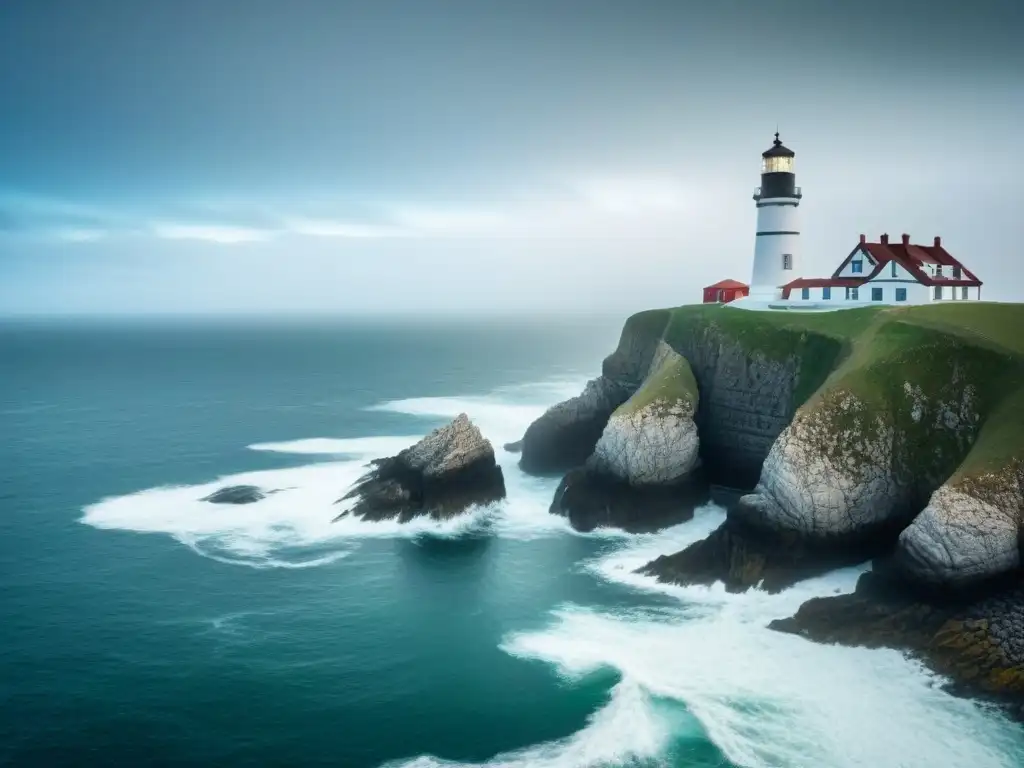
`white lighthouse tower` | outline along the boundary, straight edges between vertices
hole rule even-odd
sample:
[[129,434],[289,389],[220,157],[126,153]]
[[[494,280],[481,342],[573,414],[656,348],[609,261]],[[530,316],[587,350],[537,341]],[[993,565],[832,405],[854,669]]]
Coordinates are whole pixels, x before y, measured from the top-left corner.
[[795,153],[782,144],[776,131],[773,146],[762,154],[761,185],[753,195],[757,209],[757,225],[753,269],[749,296],[754,301],[772,301],[780,298],[782,286],[800,275],[798,206],[802,196],[800,188],[795,185],[794,161]]

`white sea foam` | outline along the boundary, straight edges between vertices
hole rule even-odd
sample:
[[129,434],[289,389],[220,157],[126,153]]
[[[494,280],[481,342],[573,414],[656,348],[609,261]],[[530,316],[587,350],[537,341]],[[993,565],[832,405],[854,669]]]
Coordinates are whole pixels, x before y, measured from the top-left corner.
[[[86,508],[83,522],[98,528],[131,530],[141,533],[166,533],[204,556],[229,563],[257,567],[301,568],[327,564],[348,555],[360,538],[416,537],[424,534],[442,537],[458,536],[479,527],[495,512],[495,508],[479,508],[445,522],[423,517],[404,524],[393,521],[369,522],[350,517],[331,522],[343,508],[334,502],[367,470],[363,461],[353,460],[233,475],[200,485],[161,487],[101,501]],[[250,484],[276,492],[255,503],[242,505],[212,504],[200,500],[222,486]]]
[[[538,398],[560,396],[570,385],[561,384],[515,388],[480,397],[415,399],[384,403],[374,408],[430,418],[451,417],[465,411],[495,445],[497,459],[504,469],[509,499],[442,522],[425,517],[403,524],[393,521],[370,522],[347,518],[331,522],[345,507],[336,502],[364,472],[369,459],[392,455],[417,441],[428,429],[418,435],[347,438],[317,438],[250,445],[251,450],[331,457],[339,460],[298,467],[235,474],[197,485],[160,487],[101,501],[85,508],[83,522],[99,528],[168,534],[205,557],[228,563],[260,568],[307,568],[330,563],[349,555],[361,539],[429,536],[454,537],[483,531],[511,538],[526,539],[570,531],[566,519],[547,513],[555,483],[553,479],[528,477],[517,469],[518,456],[502,450],[502,442],[517,439],[549,403]],[[260,501],[247,505],[211,504],[200,500],[222,486],[248,484],[275,492]],[[598,531],[594,536],[620,536],[618,532]]]
[[716,587],[672,587],[635,574],[633,570],[657,555],[674,551],[700,536],[722,516],[720,510],[704,509],[694,522],[652,537],[639,537],[623,549],[587,565],[590,570],[612,580],[673,595],[681,600],[677,609],[613,613],[567,604],[556,611],[548,629],[509,635],[502,646],[510,655],[547,661],[569,678],[602,668],[614,669],[630,684],[649,695],[677,701],[695,715],[713,742],[735,763],[742,766],[857,767],[1017,766],[1024,763],[1024,742],[1018,727],[971,701],[950,696],[922,665],[895,651],[820,645],[766,628],[770,620],[790,615],[810,597],[851,591],[862,568],[845,569],[801,583],[777,596],[755,590],[736,596]]
[[[851,591],[862,568],[847,569],[801,583],[777,596],[763,593],[728,594],[721,586],[679,588],[634,573],[643,564],[704,537],[724,519],[722,510],[709,504],[689,522],[657,534],[634,536],[602,530],[590,535],[623,539],[622,548],[580,566],[600,578],[645,592],[672,595],[676,606],[616,612],[575,605],[560,606],[545,629],[509,634],[501,645],[510,655],[550,664],[569,679],[603,669],[615,670],[621,678],[584,728],[565,738],[498,755],[484,764],[496,768],[570,768],[679,762],[678,745],[700,728],[738,766],[920,768],[1011,766],[1024,765],[1024,743],[1018,728],[971,702],[945,694],[923,667],[896,652],[818,645],[765,628],[770,619],[791,615],[808,597]],[[157,488],[98,502],[85,510],[84,522],[94,526],[167,534],[205,556],[250,567],[315,567],[346,556],[364,539],[376,537],[457,536],[482,533],[512,538],[562,535],[570,530],[564,519],[547,512],[556,480],[524,476],[501,444],[518,438],[548,403],[579,392],[580,382],[510,389],[481,397],[423,398],[384,403],[374,408],[424,417],[425,422],[466,412],[493,443],[506,476],[507,501],[445,522],[422,518],[406,524],[348,519],[330,523],[340,508],[333,502],[364,472],[367,459],[394,453],[415,441],[416,436],[305,440],[256,444],[251,449],[342,459],[301,467],[237,474],[199,485]],[[248,483],[279,491],[250,506],[213,505],[199,500],[220,486]],[[428,768],[463,765],[424,755],[401,765]]]
[[394,454],[419,440],[421,436],[411,435],[401,437],[385,436],[342,439],[336,438],[311,438],[280,442],[259,443],[248,446],[250,450],[305,455],[347,456],[370,459]]
[[[670,708],[660,706],[648,692],[632,680],[622,680],[612,688],[608,703],[592,715],[583,729],[565,739],[539,744],[497,756],[479,765],[489,768],[583,768],[590,766],[632,765],[639,761],[646,764],[658,757],[672,740],[677,739],[686,728],[686,717]],[[390,768],[447,768],[472,765],[428,756],[422,756],[408,761],[398,761],[388,764]]]

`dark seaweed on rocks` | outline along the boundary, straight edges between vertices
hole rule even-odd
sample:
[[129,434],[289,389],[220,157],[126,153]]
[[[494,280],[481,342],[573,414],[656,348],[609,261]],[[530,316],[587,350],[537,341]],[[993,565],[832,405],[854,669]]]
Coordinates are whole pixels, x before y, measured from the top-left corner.
[[565,516],[576,530],[587,532],[599,527],[614,527],[635,533],[656,531],[691,519],[695,508],[710,499],[709,487],[699,470],[680,483],[660,486],[636,487],[602,473],[579,467],[571,471],[562,479],[550,508],[551,513]]
[[638,572],[655,577],[661,581],[684,585],[696,584],[707,585],[721,581],[729,592],[740,592],[756,587],[775,594],[802,580],[823,574],[833,569],[862,563],[891,549],[899,532],[898,528],[888,531],[872,530],[857,538],[814,539],[794,533],[759,527],[743,520],[737,508],[729,510],[726,521],[707,537],[676,553],[662,556],[644,566]]
[[959,593],[924,592],[907,584],[883,567],[880,571],[863,574],[853,594],[814,598],[803,604],[794,616],[771,622],[771,629],[799,635],[814,641],[854,646],[895,648],[908,651],[927,662],[934,669],[949,678],[949,689],[955,693],[988,699],[1004,707],[1011,717],[1024,721],[1024,586],[1018,573]]

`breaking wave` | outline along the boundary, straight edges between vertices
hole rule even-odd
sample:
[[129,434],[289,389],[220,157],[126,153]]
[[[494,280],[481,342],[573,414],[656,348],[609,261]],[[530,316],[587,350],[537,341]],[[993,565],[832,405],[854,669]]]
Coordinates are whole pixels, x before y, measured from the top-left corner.
[[[659,534],[635,539],[622,549],[583,566],[604,579],[677,598],[678,606],[614,612],[567,604],[554,611],[547,629],[508,635],[502,646],[510,654],[551,664],[569,680],[599,669],[614,669],[623,684],[639,691],[638,701],[670,700],[695,717],[711,741],[736,765],[841,768],[888,766],[1015,766],[1024,763],[1024,747],[1018,727],[978,703],[952,696],[941,688],[941,679],[897,651],[821,645],[766,628],[772,619],[790,616],[809,598],[852,591],[864,567],[843,569],[800,583],[776,596],[756,590],[729,595],[722,586],[684,587],[665,585],[633,572],[642,565],[702,537],[723,518],[722,511],[709,507],[699,511],[694,521]],[[677,733],[674,746],[667,743],[649,756],[659,764],[686,764]],[[588,765],[621,764],[618,757],[610,752]],[[625,728],[618,735],[603,734],[602,743],[629,741]]]
[[[547,664],[571,685],[592,673],[616,675],[605,702],[580,730],[563,738],[494,756],[482,764],[494,768],[575,768],[635,765],[719,765],[718,758],[696,763],[695,746],[711,741],[733,765],[797,768],[934,768],[943,766],[1004,767],[1024,765],[1020,729],[979,704],[948,695],[929,671],[897,652],[819,645],[766,629],[772,619],[791,615],[807,598],[851,591],[862,568],[845,569],[798,584],[776,596],[757,591],[730,595],[720,586],[679,588],[634,573],[642,564],[706,536],[723,520],[724,512],[711,504],[698,510],[692,521],[660,533],[634,536],[606,530],[590,534],[622,541],[613,550],[578,566],[601,580],[636,591],[638,606],[627,611],[564,603],[552,612],[545,627],[506,634],[500,648],[526,663]],[[406,524],[345,519],[333,524],[337,499],[364,472],[369,459],[395,453],[418,439],[416,435],[335,439],[326,437],[251,445],[252,450],[330,458],[304,466],[236,474],[198,485],[161,487],[100,501],[84,509],[83,522],[96,527],[168,535],[205,557],[253,568],[310,568],[349,556],[365,538],[488,535],[524,539],[571,533],[564,520],[547,512],[555,480],[524,476],[501,444],[518,438],[549,403],[580,391],[580,381],[501,390],[486,396],[408,399],[374,405],[371,410],[401,413],[436,422],[465,411],[495,445],[506,476],[508,500],[444,522],[421,518]],[[239,506],[209,504],[199,500],[221,486],[247,483],[277,491],[257,503]],[[427,755],[391,764],[413,768],[450,768],[470,765]]]
[[[197,485],[163,486],[100,501],[85,508],[82,521],[93,527],[169,535],[202,556],[228,563],[259,568],[305,568],[328,564],[349,555],[363,538],[455,537],[485,533],[524,540],[569,531],[566,521],[546,511],[555,485],[550,478],[531,478],[517,471],[518,456],[504,451],[501,444],[517,439],[550,402],[580,388],[580,384],[557,383],[506,388],[488,396],[421,398],[382,403],[370,409],[408,414],[426,420],[449,419],[465,411],[495,445],[497,457],[505,472],[508,500],[443,522],[423,517],[404,524],[393,521],[370,522],[347,518],[331,523],[342,509],[336,502],[364,472],[370,459],[394,454],[418,440],[429,428],[417,435],[346,438],[314,438],[249,445],[250,450],[331,458],[304,466],[239,473]],[[274,492],[256,503],[241,505],[211,505],[201,499],[223,486],[251,484]],[[619,536],[612,532],[594,535]]]

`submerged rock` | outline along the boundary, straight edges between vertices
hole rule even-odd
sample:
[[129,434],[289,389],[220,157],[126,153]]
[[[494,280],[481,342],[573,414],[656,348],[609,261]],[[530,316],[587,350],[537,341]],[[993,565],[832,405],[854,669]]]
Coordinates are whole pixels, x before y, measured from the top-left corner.
[[438,518],[452,517],[475,505],[491,503],[506,497],[502,470],[496,463],[492,445],[470,421],[466,414],[461,414],[449,424],[432,432],[419,442],[395,456],[372,462],[373,470],[358,481],[354,488],[337,503],[352,501],[350,508],[337,516],[335,521],[351,514],[367,520],[399,519],[402,523],[420,515],[429,515]]
[[253,503],[264,499],[268,494],[258,487],[250,485],[236,485],[222,488],[203,498],[202,501],[219,504],[233,504],[237,505]]
[[564,515],[575,529],[586,532],[599,527],[614,527],[637,533],[654,531],[691,519],[696,507],[707,502],[710,488],[699,471],[690,474],[684,481],[669,485],[637,487],[613,477],[582,467],[570,471],[561,481],[549,510],[553,514]]

